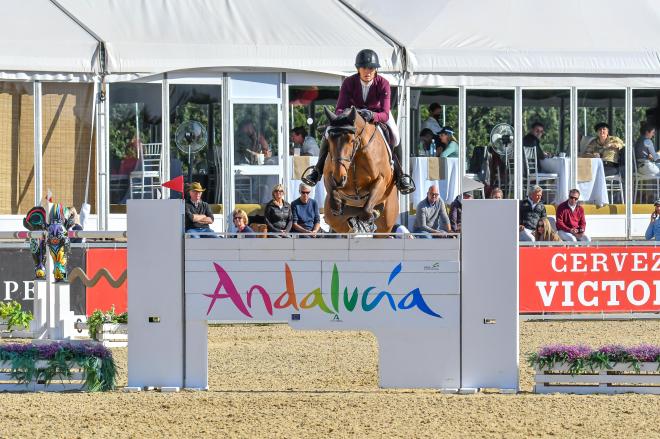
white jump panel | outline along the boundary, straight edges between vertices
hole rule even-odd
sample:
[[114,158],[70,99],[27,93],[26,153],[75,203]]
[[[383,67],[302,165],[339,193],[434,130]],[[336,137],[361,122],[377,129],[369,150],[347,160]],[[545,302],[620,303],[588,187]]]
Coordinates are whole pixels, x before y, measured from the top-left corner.
[[128,387],[182,387],[184,378],[183,311],[183,202],[179,200],[128,200],[128,307],[130,314],[128,328],[131,338],[128,348]]
[[518,389],[518,336],[519,332],[518,313],[518,200],[464,200],[462,219],[463,246],[462,257],[462,281],[463,289],[462,312],[462,383],[464,388],[485,388]]
[[[294,329],[327,330],[369,330],[378,338],[380,357],[380,382],[383,387],[459,388],[460,384],[460,310],[459,241],[436,240],[407,250],[404,240],[345,239],[287,240],[240,239],[236,240],[202,240],[187,239],[185,243],[186,265],[185,279],[187,336],[186,387],[207,388],[207,347],[199,345],[206,342],[206,320],[239,321],[287,321]],[[226,252],[226,246],[232,247],[232,258],[202,260],[203,251],[215,256]],[[278,247],[282,256],[278,259],[268,257],[250,260],[254,256],[275,252]],[[405,251],[413,253],[424,252],[425,258],[418,254],[410,260],[405,259]],[[447,260],[437,259],[435,250],[452,256]],[[333,258],[340,251],[344,258]]]

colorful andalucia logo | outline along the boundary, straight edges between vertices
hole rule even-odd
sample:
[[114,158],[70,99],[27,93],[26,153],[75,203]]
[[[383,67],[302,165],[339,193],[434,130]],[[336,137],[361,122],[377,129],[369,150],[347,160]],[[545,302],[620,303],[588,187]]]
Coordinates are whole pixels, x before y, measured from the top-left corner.
[[[359,305],[362,312],[369,312],[380,306],[389,306],[393,312],[416,309],[432,317],[441,318],[443,317],[431,309],[426,302],[419,288],[412,289],[397,302],[390,291],[383,290],[375,294],[376,286],[368,286],[362,290],[355,286],[349,294],[349,287],[343,287],[343,300],[340,301],[340,275],[336,263],[333,267],[330,289],[330,304],[325,303],[320,286],[309,292],[298,302],[292,273],[288,264],[284,263],[285,289],[273,302],[268,291],[262,286],[258,284],[252,285],[244,295],[244,301],[233,280],[221,265],[214,263],[219,280],[214,292],[210,294],[203,294],[211,299],[207,312],[208,316],[218,300],[229,299],[242,314],[249,318],[253,317],[250,311],[253,306],[253,296],[258,293],[268,314],[272,316],[274,309],[286,309],[303,310],[317,307],[324,312],[337,315],[341,312],[354,312]],[[388,287],[402,270],[402,264],[400,263],[394,267],[389,276],[387,283]]]

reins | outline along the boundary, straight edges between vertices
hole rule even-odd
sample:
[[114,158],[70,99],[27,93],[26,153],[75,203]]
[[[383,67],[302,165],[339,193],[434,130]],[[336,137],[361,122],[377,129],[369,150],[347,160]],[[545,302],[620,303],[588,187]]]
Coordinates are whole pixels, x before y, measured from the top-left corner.
[[345,169],[347,176],[351,174],[348,167],[352,167],[352,181],[355,195],[351,196],[345,193],[346,196],[356,200],[367,197],[369,195],[360,196],[357,181],[357,177],[355,157],[358,151],[360,150],[364,151],[371,145],[377,131],[378,131],[378,127],[374,124],[374,129],[366,144],[362,145],[362,135],[366,129],[368,123],[365,121],[361,131],[354,138],[350,157],[345,157],[341,156],[333,159]]

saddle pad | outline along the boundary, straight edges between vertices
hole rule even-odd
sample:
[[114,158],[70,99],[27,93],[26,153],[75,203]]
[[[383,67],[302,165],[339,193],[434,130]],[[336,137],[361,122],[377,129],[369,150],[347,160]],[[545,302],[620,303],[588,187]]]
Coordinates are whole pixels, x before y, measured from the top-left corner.
[[428,157],[428,171],[427,180],[435,181],[438,180],[444,180],[446,172],[446,159],[438,157]]
[[292,180],[300,180],[304,172],[310,165],[310,156],[293,156],[293,171]]
[[591,158],[578,158],[578,163],[577,182],[584,182],[591,181],[592,177],[592,163]]

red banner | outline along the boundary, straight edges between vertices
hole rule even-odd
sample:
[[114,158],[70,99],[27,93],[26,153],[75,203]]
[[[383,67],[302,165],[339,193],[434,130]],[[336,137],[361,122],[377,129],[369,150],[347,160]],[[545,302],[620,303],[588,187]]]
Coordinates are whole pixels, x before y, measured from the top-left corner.
[[568,248],[546,247],[520,247],[520,313],[560,312],[660,312],[660,247],[576,247]]
[[121,313],[127,310],[127,248],[110,249],[106,248],[91,248],[87,250],[86,269],[87,278],[84,282],[86,286],[86,309],[88,317],[95,310],[109,311],[113,305],[116,313]]

